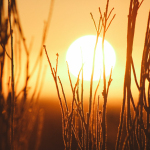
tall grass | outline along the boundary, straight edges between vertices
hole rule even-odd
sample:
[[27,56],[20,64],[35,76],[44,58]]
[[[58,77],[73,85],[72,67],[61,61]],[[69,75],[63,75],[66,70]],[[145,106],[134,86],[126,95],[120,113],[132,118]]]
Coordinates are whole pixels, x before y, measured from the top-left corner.
[[[76,149],[87,150],[97,150],[101,149],[103,150],[107,149],[107,123],[106,114],[107,98],[110,86],[112,79],[111,80],[112,71],[111,71],[107,87],[106,85],[105,64],[105,58],[103,61],[103,89],[102,93],[104,102],[102,111],[99,107],[100,100],[96,98],[96,94],[100,83],[100,79],[98,82],[97,87],[95,90],[94,99],[93,96],[93,80],[95,57],[95,52],[98,42],[98,38],[102,31],[102,44],[103,58],[104,58],[104,41],[106,32],[115,16],[115,14],[107,25],[107,23],[113,10],[113,9],[108,13],[109,0],[107,0],[106,7],[105,11],[103,16],[100,7],[99,10],[100,16],[98,26],[96,24],[91,12],[91,15],[96,31],[97,36],[94,51],[92,72],[90,81],[89,106],[88,112],[84,112],[83,101],[83,65],[81,68],[78,75],[75,85],[73,87],[68,66],[68,75],[72,92],[72,104],[70,109],[69,109],[62,83],[59,76],[57,76],[58,62],[58,54],[56,61],[56,68],[53,68],[51,63],[45,45],[44,47],[48,60],[52,74],[56,87],[61,110],[62,114],[62,132],[65,150],[72,150],[72,143],[76,144]],[[128,150],[133,149],[137,150],[150,149],[150,123],[149,119],[150,115],[150,78],[149,74],[150,72],[150,60],[149,56],[150,52],[150,15],[149,13],[145,42],[142,59],[141,66],[141,71],[140,86],[138,83],[135,70],[132,56],[135,26],[136,22],[137,12],[144,0],[140,2],[137,0],[130,0],[129,13],[128,17],[127,40],[127,52],[125,74],[123,92],[124,90],[123,96],[122,109],[120,115],[120,122],[118,128],[118,135],[116,141],[116,147],[112,149],[120,150],[124,149]],[[133,99],[131,87],[131,70],[133,70],[134,79],[136,84],[139,91],[139,99],[137,104],[135,104],[135,100]],[[148,95],[146,99],[145,86],[146,79],[149,84],[148,91]],[[145,123],[143,116],[144,112],[148,118]],[[79,96],[79,87],[81,84],[81,96]],[[60,93],[62,89],[63,97],[61,99]],[[82,72],[82,78],[80,82],[79,77]],[[64,99],[65,106],[63,106],[63,101]],[[126,125],[125,130],[122,126]],[[75,137],[75,141],[73,141],[73,137]],[[61,85],[60,88],[59,90],[59,84]],[[132,107],[134,113],[132,113]],[[126,121],[124,117],[124,116],[126,116]]]
[[[115,16],[115,14],[112,18],[108,24],[107,26],[107,23],[113,10],[114,9],[111,10],[109,14],[108,15],[108,10],[109,0],[107,0],[106,8],[103,16],[101,10],[99,7],[99,12],[100,16],[98,25],[96,25],[95,21],[91,12],[91,16],[95,26],[97,36],[95,45],[93,58],[92,71],[90,83],[89,103],[89,107],[88,112],[84,112],[83,101],[83,65],[81,68],[76,82],[74,86],[72,85],[72,81],[70,76],[69,67],[68,68],[68,75],[72,92],[72,105],[70,110],[68,109],[68,105],[66,99],[64,90],[59,76],[57,76],[58,60],[58,56],[57,54],[56,64],[56,68],[53,68],[47,53],[46,47],[44,44],[44,47],[49,64],[56,87],[57,91],[57,93],[60,104],[62,115],[62,131],[65,148],[67,150],[73,149],[72,148],[72,140],[73,136],[75,137],[77,145],[77,149],[88,149],[86,150],[93,149],[101,149],[105,150],[107,146],[107,132],[106,111],[107,99],[109,88],[110,85],[112,80],[111,78],[112,72],[110,75],[109,82],[108,80],[108,85],[106,86],[105,63],[105,59],[103,59],[103,86],[104,84],[103,93],[104,102],[103,106],[103,110],[99,110],[99,99],[97,100],[96,98],[96,94],[100,81],[99,79],[99,81],[96,90],[95,89],[94,100],[93,97],[93,81],[94,69],[95,59],[96,49],[99,37],[101,33],[102,32],[103,32],[102,45],[103,54],[103,58],[105,58],[104,53],[104,41],[106,32]],[[81,71],[82,72],[81,87],[81,96],[79,96],[79,88],[80,82],[79,78]],[[94,109],[95,101],[97,101],[98,101],[97,110]],[[61,91],[62,90],[63,95],[63,99],[59,96]],[[63,106],[63,100],[64,98],[65,106],[64,108]],[[59,89],[59,82],[60,84],[61,90]],[[101,111],[103,113],[98,113]],[[92,110],[93,107],[93,112]]]
[[[116,143],[116,149],[146,149],[148,150],[150,147],[149,142],[150,138],[149,136],[150,132],[149,127],[149,109],[148,111],[149,105],[149,86],[148,89],[148,100],[146,97],[146,90],[145,92],[146,86],[146,79],[150,85],[149,74],[149,63],[150,41],[150,14],[149,12],[145,41],[142,60],[141,65],[141,70],[140,85],[138,82],[136,76],[132,54],[133,49],[132,48],[133,44],[135,27],[137,14],[138,10],[140,7],[143,1],[139,2],[138,0],[131,0],[130,3],[128,19],[127,43],[127,52],[126,67],[125,72],[124,89],[123,100],[122,109],[118,133],[118,137]],[[135,104],[135,100],[133,99],[131,87],[131,69],[133,70],[133,74],[134,76],[135,82],[139,91],[139,98],[137,104]],[[126,131],[126,136],[124,140],[122,137],[123,128],[125,109],[125,102],[126,104],[126,128],[125,133]],[[144,113],[147,115],[146,124],[143,117]],[[130,113],[132,112],[132,106],[133,108],[134,114]]]
[[[65,150],[69,150],[73,149],[73,144],[77,150],[106,150],[108,145],[107,140],[107,118],[106,114],[107,110],[107,101],[109,90],[112,80],[112,69],[108,81],[106,80],[105,69],[105,65],[104,44],[105,36],[115,16],[115,14],[110,20],[110,17],[114,8],[108,13],[109,0],[106,1],[106,7],[104,13],[101,12],[101,8],[99,8],[99,13],[100,17],[97,25],[91,12],[90,14],[97,34],[95,43],[91,77],[89,89],[90,89],[88,107],[87,113],[84,108],[84,95],[83,64],[81,67],[75,85],[72,84],[72,80],[71,78],[68,64],[67,63],[68,71],[68,76],[72,93],[71,107],[68,106],[68,101],[66,97],[62,82],[57,73],[58,69],[58,61],[59,55],[56,53],[56,66],[54,69],[51,63],[47,51],[46,46],[44,45],[53,10],[54,1],[51,0],[49,13],[47,21],[44,27],[41,45],[38,56],[32,69],[30,65],[31,46],[28,48],[21,24],[17,7],[16,0],[8,0],[8,9],[7,7],[8,14],[7,18],[4,18],[4,0],[0,0],[0,5],[0,149],[5,150],[16,150],[29,149],[29,146],[31,134],[36,123],[38,120],[37,138],[35,146],[35,149],[39,149],[40,141],[43,125],[43,110],[39,109],[38,101],[43,83],[43,79],[40,83],[39,77],[40,78],[44,79],[45,71],[41,72],[43,65],[43,45],[49,64],[53,78],[55,83],[61,111],[62,115],[62,133]],[[121,150],[149,150],[150,148],[150,11],[149,13],[142,58],[141,67],[141,75],[138,83],[132,55],[133,49],[134,35],[137,15],[140,7],[144,0],[130,0],[127,33],[127,52],[125,73],[123,91],[122,109],[120,115],[120,122],[118,128],[118,135],[116,141],[116,146],[112,149]],[[101,83],[101,76],[98,80],[96,89],[93,88],[93,81],[95,58],[95,53],[98,41],[98,37],[102,35],[103,68],[103,89],[102,93],[103,103],[102,102],[103,107],[101,111],[100,106],[100,96],[97,96],[97,92],[98,88]],[[6,63],[8,60],[11,67],[11,74],[7,77],[8,83],[8,89],[7,98],[4,97],[4,72],[6,68]],[[131,85],[131,75],[132,71],[137,88],[139,91],[139,97],[137,103],[132,94]],[[29,96],[30,89],[29,84],[37,69],[38,73],[36,77],[36,82],[33,88],[33,93]],[[21,89],[18,90],[18,85],[21,80],[21,72],[25,73],[24,83]],[[25,52],[26,59],[25,68],[22,68],[22,62],[21,57],[23,52]],[[17,39],[17,35],[19,35],[18,43],[14,42],[14,38]],[[146,83],[148,83],[148,91],[145,91],[146,87]],[[79,86],[81,86],[81,91],[79,91]],[[23,45],[23,49],[21,49],[21,45]],[[81,73],[81,81],[79,78]],[[146,119],[143,118],[145,114]]]
[[[0,150],[25,150],[29,148],[30,138],[36,123],[38,124],[37,129],[36,143],[34,147],[37,150],[40,144],[40,140],[43,126],[43,110],[41,110],[38,104],[38,101],[43,83],[43,80],[39,82],[39,78],[44,78],[45,70],[42,72],[42,64],[43,49],[43,45],[45,41],[52,13],[54,0],[51,1],[49,15],[43,31],[43,35],[40,50],[34,66],[31,68],[30,64],[31,58],[30,56],[31,52],[31,48],[32,42],[28,49],[20,20],[16,0],[1,0],[0,3],[0,53],[1,51],[0,58],[1,56],[0,63]],[[29,94],[30,88],[29,84],[32,79],[34,75],[37,69],[38,73],[36,77],[35,75],[36,80],[35,84],[32,88],[33,93]],[[8,92],[6,98],[3,94],[7,92],[3,90],[6,86],[4,83],[4,78],[8,80]],[[24,57],[26,57],[25,68],[22,68],[22,62],[23,64],[22,55],[25,51]],[[9,74],[10,70],[7,70],[7,66],[6,64],[10,65],[11,70],[11,74]],[[25,74],[24,80],[21,76],[21,72]],[[22,87],[18,90],[18,84],[21,83]],[[6,18],[3,16],[6,16],[5,12],[8,12],[8,16]],[[8,75],[4,76],[4,72],[8,72]],[[9,7],[3,7],[6,3]]]

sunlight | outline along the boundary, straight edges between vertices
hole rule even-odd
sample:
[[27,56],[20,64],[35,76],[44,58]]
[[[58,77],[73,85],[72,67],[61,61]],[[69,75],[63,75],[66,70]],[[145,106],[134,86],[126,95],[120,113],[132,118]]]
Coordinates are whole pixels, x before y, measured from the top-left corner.
[[[96,36],[94,35],[88,35],[79,38],[72,43],[68,49],[66,56],[66,60],[68,63],[70,72],[76,77],[77,77],[80,69],[81,69],[83,63],[83,79],[86,80],[90,80],[91,76],[92,69],[92,65],[94,49],[95,44],[96,40]],[[105,40],[104,45],[105,61],[106,71],[106,75],[107,77],[110,73],[112,67],[114,68],[116,60],[116,57],[115,52],[110,43]],[[99,39],[96,51],[95,62],[94,76],[94,80],[99,80],[100,76],[103,72],[103,66],[102,47],[102,39],[100,36]],[[81,78],[81,73],[80,75],[80,80]],[[102,76],[101,77],[102,79]]]

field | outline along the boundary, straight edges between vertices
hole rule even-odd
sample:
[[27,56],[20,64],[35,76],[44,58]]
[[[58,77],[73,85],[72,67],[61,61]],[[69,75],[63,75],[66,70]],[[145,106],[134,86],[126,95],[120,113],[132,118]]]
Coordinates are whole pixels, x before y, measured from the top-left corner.
[[[69,32],[73,37],[75,34],[66,30],[62,23],[61,30],[57,30],[50,39],[56,38],[51,43],[46,41],[48,34],[48,30],[53,21],[58,21],[53,18],[54,4],[54,0],[50,1],[49,13],[43,27],[41,38],[41,42],[35,42],[40,45],[39,50],[32,51],[33,39],[29,42],[24,33],[23,27],[25,24],[21,25],[22,18],[20,18],[16,0],[1,0],[0,3],[0,150],[7,150],[74,150],[149,150],[150,148],[150,11],[142,18],[148,18],[145,26],[145,30],[137,28],[144,33],[143,46],[139,48],[140,39],[134,46],[134,39],[137,38],[136,25],[137,17],[144,0],[130,0],[127,18],[127,32],[125,42],[125,51],[119,50],[118,61],[116,66],[119,66],[117,73],[113,67],[116,61],[115,52],[111,53],[109,43],[105,45],[105,41],[108,32],[116,17],[114,11],[114,7],[110,7],[110,1],[106,0],[106,4],[98,7],[97,12],[99,16],[97,20],[94,13],[89,13],[91,21],[95,30],[95,36],[81,36],[84,37],[94,37],[93,46],[89,45],[93,39],[87,41],[83,40],[75,45],[69,55],[67,61],[61,60],[61,55],[65,56],[66,50],[62,51],[63,48],[59,51],[57,46],[63,43],[55,37],[58,37],[62,30],[67,32],[61,37],[63,41]],[[109,34],[110,39],[114,39],[116,34]],[[118,43],[119,44],[124,36],[120,36]],[[119,29],[120,26],[114,25],[115,29]],[[49,43],[52,44],[54,49],[50,48]],[[97,46],[101,50],[97,54]],[[94,81],[95,73],[98,81]],[[138,67],[134,64],[138,60]],[[122,65],[122,59],[124,59],[124,65]],[[133,52],[135,46],[137,51]],[[63,67],[65,61],[67,66]],[[75,76],[72,75],[76,69]],[[38,27],[38,22],[34,27]],[[82,50],[84,46],[86,50]],[[126,57],[122,56],[126,53]],[[122,66],[125,66],[123,71]],[[71,37],[66,40],[69,41]],[[60,53],[56,52],[57,49]],[[141,55],[139,56],[139,50]],[[115,80],[113,85],[113,79]]]
[[[42,102],[42,100],[41,99],[40,105],[44,110],[44,124],[41,139],[41,144],[39,148],[39,150],[43,150],[58,149],[56,150],[64,149],[62,134],[62,124],[60,107],[57,99],[50,101],[47,100]],[[115,148],[116,141],[118,128],[120,113],[120,111],[121,107],[117,105],[118,106],[114,106],[110,105],[112,106],[108,106],[107,118],[108,136],[108,149],[114,150]],[[76,150],[76,148],[73,144],[72,149],[72,150]],[[32,138],[35,139],[35,134],[34,135],[33,133]],[[32,144],[31,145],[32,147]]]

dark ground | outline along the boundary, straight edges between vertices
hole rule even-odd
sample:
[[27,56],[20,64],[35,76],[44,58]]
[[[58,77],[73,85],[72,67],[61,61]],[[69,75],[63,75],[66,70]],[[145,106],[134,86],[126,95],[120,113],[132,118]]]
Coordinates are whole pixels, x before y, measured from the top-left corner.
[[[40,107],[44,109],[44,122],[42,135],[39,150],[64,150],[64,148],[62,136],[62,129],[61,124],[62,124],[60,107],[58,99],[52,101],[48,100],[43,102],[40,102]],[[108,150],[114,150],[115,148],[115,142],[117,137],[117,133],[119,122],[120,112],[121,104],[116,106],[115,105],[111,105],[107,106],[107,142]],[[31,143],[29,147],[29,149],[34,149],[35,138],[34,138],[36,135],[36,127],[35,127],[31,137]]]

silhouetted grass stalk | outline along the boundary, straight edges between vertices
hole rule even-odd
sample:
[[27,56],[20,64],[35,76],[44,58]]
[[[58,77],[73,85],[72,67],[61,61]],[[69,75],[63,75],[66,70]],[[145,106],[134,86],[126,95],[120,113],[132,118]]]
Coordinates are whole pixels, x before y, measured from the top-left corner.
[[[103,16],[99,7],[100,19],[97,27],[96,23],[91,12],[91,16],[96,30],[96,41],[93,55],[92,72],[90,82],[89,108],[85,117],[83,106],[83,64],[79,72],[76,82],[74,86],[72,84],[68,65],[67,63],[68,71],[68,75],[72,92],[72,102],[71,109],[69,110],[63,86],[60,79],[57,75],[58,61],[58,53],[57,55],[56,64],[56,68],[52,68],[45,46],[44,46],[52,74],[53,78],[55,82],[57,93],[60,103],[62,114],[62,129],[64,144],[66,150],[71,150],[72,141],[72,134],[74,134],[78,149],[84,150],[95,149],[100,150],[100,149],[104,150],[107,149],[107,124],[106,115],[107,101],[109,89],[112,79],[112,68],[111,70],[108,82],[108,85],[106,85],[105,62],[104,42],[107,31],[111,23],[115,16],[115,14],[108,24],[108,20],[114,8],[108,13],[109,0],[107,0],[106,8]],[[144,149],[148,150],[150,147],[149,129],[150,127],[149,119],[150,113],[150,79],[149,75],[150,71],[149,67],[150,61],[149,52],[150,54],[150,13],[149,15],[147,28],[144,48],[141,68],[140,87],[137,80],[137,79],[132,56],[132,51],[134,35],[136,19],[138,10],[144,0],[140,1],[140,4],[138,0],[131,0],[130,3],[128,19],[127,42],[127,53],[125,73],[123,92],[123,100],[122,109],[120,117],[120,122],[118,130],[118,134],[116,142],[116,150],[123,149]],[[102,42],[103,66],[103,90],[102,94],[104,99],[102,112],[99,108],[100,101],[98,96],[97,104],[97,108],[94,107],[95,103],[96,95],[100,80],[97,85],[94,96],[94,99],[92,99],[93,91],[93,78],[94,74],[95,54],[98,41],[101,31],[103,31]],[[131,68],[133,72],[135,83],[139,91],[139,99],[137,105],[136,105],[132,95],[131,86]],[[122,139],[123,126],[125,110],[125,103],[126,105],[126,127],[125,131],[126,135],[124,139]],[[145,84],[146,78],[149,82],[148,91],[148,100],[146,100],[145,89]],[[63,96],[65,107],[63,107],[63,103],[61,99],[57,79],[58,78]],[[79,77],[82,70],[81,87],[81,99],[79,93]],[[146,126],[145,128],[143,117],[144,111],[147,116]],[[134,116],[131,112],[133,106]],[[80,138],[80,130],[82,134]]]
[[96,42],[94,50],[93,59],[92,71],[90,83],[90,90],[89,105],[89,110],[87,118],[87,146],[89,150],[89,139],[90,141],[89,136],[89,129],[90,121],[89,123],[90,119],[91,112],[92,106],[92,97],[93,83],[94,70],[95,62],[95,57],[97,45],[99,36],[99,33],[98,33],[96,38]]
[[[16,0],[8,0],[8,7],[4,7],[5,0],[0,1],[0,44],[3,50],[2,55],[3,58],[2,61],[0,59],[0,119],[0,150],[10,149],[15,150],[28,149],[30,142],[30,137],[34,127],[37,119],[38,123],[37,141],[35,144],[35,149],[38,149],[40,142],[41,134],[43,126],[43,112],[39,108],[37,103],[41,90],[43,84],[43,80],[41,81],[38,79],[45,76],[45,68],[42,75],[42,59],[43,45],[45,41],[48,29],[49,24],[51,19],[53,4],[54,0],[51,1],[49,14],[47,22],[45,25],[44,30],[40,51],[36,61],[36,65],[32,69],[31,74],[29,71],[30,67],[29,65],[32,42],[28,49],[26,42],[26,40],[24,36],[20,21],[17,7]],[[8,90],[9,90],[7,98],[5,99],[3,94],[2,83],[3,72],[4,72],[5,54],[10,59],[11,73],[11,78],[9,76],[8,86]],[[30,99],[28,92],[30,88],[29,86],[29,82],[34,74],[37,67],[39,67],[36,85]],[[21,46],[21,42],[23,43],[23,47],[25,51],[27,61],[25,62],[26,67],[22,69],[21,62],[21,55],[22,51]],[[20,75],[22,71],[25,73],[25,83],[22,89],[17,90],[17,86],[21,78]],[[15,37],[17,43],[17,38],[16,39],[17,32],[19,35],[19,44],[15,43],[15,47],[13,49],[13,36]],[[9,46],[9,42],[10,40],[11,54],[11,58],[6,50]],[[7,9],[8,13],[7,19],[4,16],[4,10]],[[19,59],[17,55],[16,51],[19,51]],[[15,57],[15,71],[14,68],[14,56]],[[35,99],[35,94],[37,99],[33,103],[33,99]],[[11,88],[9,87],[10,83],[11,83]],[[15,76],[16,80],[13,80]],[[16,67],[18,65],[19,63],[19,67]],[[18,71],[18,76],[16,75]],[[15,85],[16,82],[16,87]],[[18,48],[17,45],[18,44]]]
[[[70,112],[69,110],[63,86],[60,79],[57,75],[58,61],[58,53],[57,55],[56,64],[56,68],[53,68],[47,53],[46,46],[44,46],[45,51],[49,64],[51,71],[56,87],[58,97],[60,104],[62,115],[62,130],[64,145],[66,150],[70,150],[71,149],[72,141],[72,134],[74,134],[77,144],[78,148],[84,150],[95,149],[96,146],[100,150],[103,145],[103,149],[105,149],[106,142],[105,137],[106,139],[106,131],[105,126],[106,126],[105,122],[106,112],[105,114],[106,109],[106,105],[108,92],[111,81],[112,81],[111,76],[112,72],[110,73],[110,77],[109,79],[107,89],[106,87],[105,66],[104,58],[103,61],[104,65],[103,69],[104,88],[103,92],[104,100],[104,109],[101,115],[99,108],[99,97],[98,100],[97,108],[95,111],[97,115],[98,116],[94,119],[95,115],[94,114],[94,108],[97,90],[99,86],[100,80],[99,81],[94,95],[94,99],[92,102],[93,84],[94,69],[96,49],[99,37],[102,30],[103,28],[103,36],[102,47],[104,51],[104,41],[105,35],[105,34],[112,21],[113,20],[115,15],[113,17],[109,23],[108,26],[106,26],[108,18],[109,18],[113,9],[110,12],[108,16],[107,17],[108,5],[109,1],[107,1],[106,7],[106,11],[103,17],[99,8],[100,17],[99,22],[97,27],[94,19],[92,14],[91,12],[91,16],[93,20],[97,35],[96,37],[96,41],[94,49],[93,56],[92,71],[90,83],[89,107],[89,109],[85,116],[83,108],[83,63],[80,70],[74,87],[72,84],[68,65],[67,63],[68,71],[68,75],[72,92],[72,103]],[[81,87],[81,98],[80,100],[79,91],[79,77],[82,70]],[[60,96],[59,86],[58,85],[57,78],[58,78],[64,101],[65,105],[63,108],[63,104],[62,99]],[[93,113],[91,116],[92,107],[93,109]],[[81,131],[81,137],[79,136]],[[95,129],[92,127],[95,126]],[[101,128],[101,124],[102,122],[102,126]]]
[[[148,131],[149,123],[149,116],[150,112],[148,111],[149,107],[148,105],[147,107],[147,102],[145,92],[145,84],[146,78],[150,84],[149,75],[149,67],[150,58],[149,60],[150,46],[150,16],[150,12],[149,14],[147,28],[142,60],[141,67],[140,87],[137,81],[134,65],[132,55],[132,50],[134,35],[135,26],[137,14],[137,12],[144,0],[142,0],[139,4],[139,0],[131,0],[130,3],[129,13],[128,20],[127,44],[127,55],[126,66],[124,84],[124,91],[122,109],[119,127],[117,140],[116,143],[116,150],[121,149],[144,149],[148,150],[150,147],[149,142],[150,140]],[[130,84],[131,86],[131,66],[132,68],[134,77],[136,85],[139,91],[139,99],[136,107],[135,104],[132,94]],[[127,104],[126,125],[126,135],[125,139],[122,139],[123,124],[124,116],[125,103],[126,99],[126,93],[127,95]],[[146,127],[145,129],[143,114],[144,116],[144,112],[147,114]],[[133,106],[134,114],[136,115],[132,116],[131,111],[131,110],[131,106]],[[121,144],[121,140],[124,140],[123,145]],[[149,93],[149,86],[148,88],[148,95]],[[148,100],[149,102],[149,98],[148,96]]]
[[8,4],[9,20],[10,27],[11,43],[11,89],[12,87],[11,91],[12,89],[11,94],[11,126],[10,124],[11,128],[11,138],[10,136],[11,140],[11,149],[14,150],[14,112],[15,108],[13,107],[15,107],[14,96],[15,95],[14,88],[14,56],[13,52],[14,54],[13,49],[13,31],[11,25],[11,9],[10,0],[8,0]]
[[[116,149],[117,148],[118,150],[119,146],[119,141],[121,137],[121,132],[122,128],[121,130],[123,123],[123,117],[125,105],[126,95],[127,93],[127,119],[126,117],[127,121],[127,132],[129,132],[129,128],[131,127],[130,116],[131,118],[130,109],[130,94],[131,96],[130,92],[131,78],[131,64],[132,54],[132,50],[134,34],[135,26],[136,16],[138,8],[138,4],[137,1],[135,1],[131,0],[130,2],[129,13],[128,20],[128,24],[127,41],[127,51],[126,64],[125,77],[124,82],[124,86],[123,103],[122,108],[121,121],[119,127],[120,125],[120,130],[118,136],[118,141]],[[130,140],[129,142],[131,142]]]

